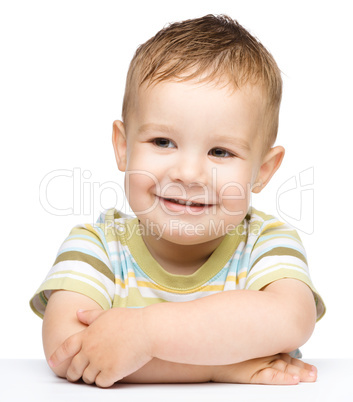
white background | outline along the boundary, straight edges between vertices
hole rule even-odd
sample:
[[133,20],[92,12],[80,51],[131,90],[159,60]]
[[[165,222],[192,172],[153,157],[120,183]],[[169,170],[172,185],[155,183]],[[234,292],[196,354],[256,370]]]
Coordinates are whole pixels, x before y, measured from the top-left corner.
[[[280,206],[291,222],[296,223],[307,251],[312,278],[327,307],[327,314],[317,325],[314,335],[302,349],[305,358],[353,357],[351,342],[351,285],[353,277],[350,230],[351,169],[352,106],[353,82],[352,42],[353,34],[349,1],[192,1],[46,1],[13,1],[0,2],[0,49],[1,215],[1,272],[0,293],[1,309],[0,358],[42,358],[41,335],[41,320],[31,312],[28,302],[54,261],[58,248],[73,226],[82,222],[93,222],[102,208],[110,207],[116,200],[110,182],[123,183],[123,177],[116,167],[111,142],[112,121],[121,117],[121,106],[127,69],[136,47],[152,36],[167,23],[212,13],[217,14],[225,13],[236,19],[261,41],[272,53],[283,72],[284,88],[278,143],[287,149],[282,167],[262,194],[253,199],[254,206],[269,213],[279,214],[276,201],[284,183],[296,177],[299,185],[299,173],[305,171],[310,180],[300,204],[301,187],[282,195]],[[74,214],[61,216],[48,212],[40,201],[40,183],[53,171],[72,175],[75,168],[75,193],[73,191],[73,178],[62,176],[50,181],[47,187],[47,199],[56,209],[75,208]],[[117,206],[123,208],[123,201],[120,195]],[[314,174],[314,184],[309,183]],[[313,205],[310,197],[314,193]]]

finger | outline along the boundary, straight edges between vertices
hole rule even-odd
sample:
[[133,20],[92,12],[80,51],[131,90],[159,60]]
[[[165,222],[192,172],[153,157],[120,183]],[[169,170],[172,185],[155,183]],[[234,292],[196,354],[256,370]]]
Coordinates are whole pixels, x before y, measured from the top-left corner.
[[99,309],[95,309],[93,310],[78,310],[76,314],[77,314],[77,317],[81,323],[88,325],[91,325],[98,317],[104,313],[104,310]]
[[269,368],[271,367],[258,371],[251,379],[251,383],[257,384],[278,385],[297,385],[300,380],[298,376],[292,375],[287,372],[282,371],[275,368]]
[[83,381],[87,384],[94,384],[96,380],[96,378],[100,372],[100,370],[92,366],[92,364],[89,364],[84,371],[82,377]]
[[105,372],[101,371],[96,377],[95,382],[98,387],[105,388],[111,387],[115,382],[119,380],[120,379],[114,379],[111,374],[108,373],[110,372]]
[[48,362],[51,367],[53,368],[59,365],[67,359],[74,356],[80,351],[81,347],[81,338],[78,333],[65,340],[65,341],[54,353],[50,358]]
[[292,369],[292,372],[296,372],[300,377],[301,382],[302,381],[316,381],[318,371],[316,367],[301,360],[296,358],[292,358],[289,354],[282,353],[278,355],[278,360],[283,360],[289,364],[300,368],[303,370],[300,370]]
[[281,353],[275,356],[278,358],[274,360],[283,360],[288,363],[291,364],[308,369],[312,368],[315,369],[316,369],[316,367],[306,363],[302,360],[295,358],[291,357],[289,354],[285,353]]
[[71,382],[75,382],[79,380],[82,376],[86,368],[89,364],[89,360],[82,354],[84,353],[78,353],[72,360],[70,365],[67,371],[66,376],[67,380]]
[[316,373],[316,375],[318,371],[316,367],[313,365],[306,363],[301,360],[295,358],[291,358],[291,362],[290,360],[289,363],[304,369],[310,373],[311,372]]
[[299,377],[300,381],[305,382],[312,382],[316,381],[317,377],[317,370],[314,370],[311,365],[305,363],[296,359],[292,359],[291,364],[283,360],[280,359],[273,362],[272,367],[278,370],[289,374],[293,376]]

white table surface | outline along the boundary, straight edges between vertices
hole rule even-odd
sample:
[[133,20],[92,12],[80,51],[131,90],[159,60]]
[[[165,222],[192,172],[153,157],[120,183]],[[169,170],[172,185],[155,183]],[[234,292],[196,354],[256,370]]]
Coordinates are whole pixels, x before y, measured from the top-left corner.
[[81,383],[72,384],[63,379],[57,378],[51,371],[44,360],[0,360],[0,402],[22,401],[26,402],[37,401],[84,402],[137,401],[161,401],[165,402],[174,401],[217,401],[259,401],[264,402],[271,401],[292,402],[312,401],[353,402],[353,359],[320,359],[304,360],[308,363],[314,364],[318,369],[318,379],[316,383],[301,383],[295,386],[272,386],[262,385],[206,383],[202,384],[117,384],[107,390]]

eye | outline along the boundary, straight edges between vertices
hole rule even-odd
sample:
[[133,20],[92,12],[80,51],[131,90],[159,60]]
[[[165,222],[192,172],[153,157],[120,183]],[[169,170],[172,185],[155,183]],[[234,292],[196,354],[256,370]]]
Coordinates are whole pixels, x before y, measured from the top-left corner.
[[215,157],[222,158],[230,157],[234,157],[235,155],[221,148],[214,148],[209,151],[209,153],[210,155]]
[[156,138],[152,140],[152,143],[158,147],[165,148],[171,148],[175,147],[175,146],[171,140],[164,138]]

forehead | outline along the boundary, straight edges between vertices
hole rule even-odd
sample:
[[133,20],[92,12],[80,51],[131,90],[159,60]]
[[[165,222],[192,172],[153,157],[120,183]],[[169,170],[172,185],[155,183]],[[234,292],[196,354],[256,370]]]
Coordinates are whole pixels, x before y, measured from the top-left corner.
[[212,109],[218,112],[207,117],[210,119],[218,116],[223,116],[230,112],[234,117],[237,113],[243,113],[252,108],[253,114],[263,108],[264,104],[264,94],[260,87],[248,85],[238,88],[226,83],[202,82],[193,80],[191,81],[165,81],[153,84],[149,86],[142,84],[136,93],[135,106],[135,111],[140,113],[149,112],[156,108],[165,112],[168,110],[177,112],[178,110],[190,108],[190,111],[194,112]]
[[156,83],[152,85],[143,84],[137,92],[131,116],[131,124],[136,132],[149,129],[159,129],[159,132],[167,133],[172,130],[176,131],[181,130],[190,134],[201,131],[208,135],[216,135],[224,136],[235,135],[240,139],[250,141],[254,139],[262,125],[264,110],[263,94],[259,87],[248,85],[236,90],[231,85],[220,85],[213,82],[206,83],[193,80],[194,81],[167,81]]

